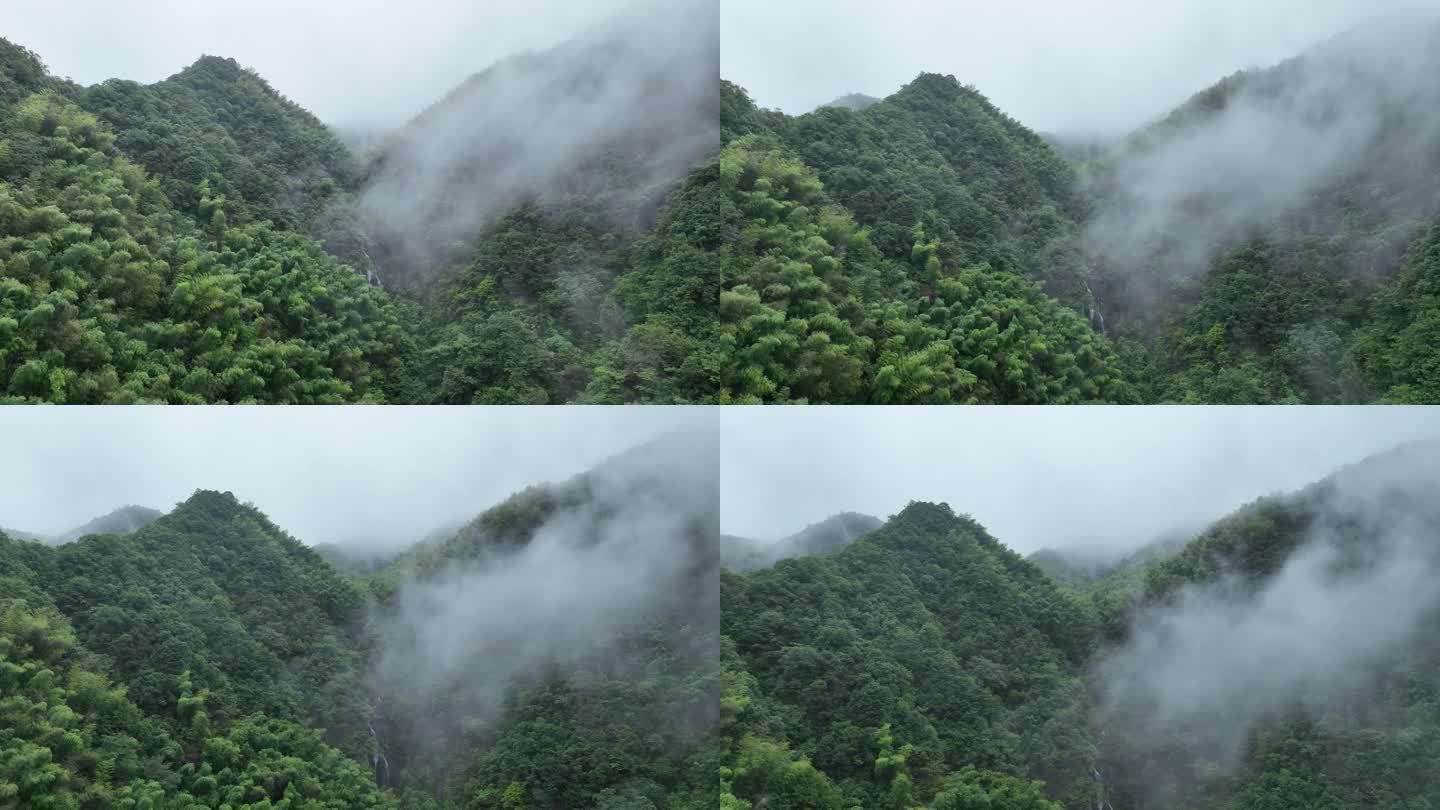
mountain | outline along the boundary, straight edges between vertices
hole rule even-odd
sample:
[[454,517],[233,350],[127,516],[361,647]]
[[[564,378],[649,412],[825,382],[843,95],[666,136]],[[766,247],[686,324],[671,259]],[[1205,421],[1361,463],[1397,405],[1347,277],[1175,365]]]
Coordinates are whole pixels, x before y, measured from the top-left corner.
[[1440,207],[1433,193],[1440,124],[1429,112],[1437,98],[1432,82],[1440,20],[1383,21],[1346,32],[1272,68],[1237,73],[1195,96],[1164,120],[1135,135],[1092,173],[1095,214],[1086,226],[1110,326],[1150,345],[1146,375],[1160,381],[1155,393],[1162,399],[1223,402],[1286,401],[1314,402],[1425,401],[1427,357],[1412,344],[1427,317],[1424,295],[1402,323],[1394,315],[1398,288],[1423,262]]
[[1260,498],[1177,545],[1164,543],[1134,556],[1104,576],[1061,584],[943,504],[912,503],[878,529],[833,555],[789,560],[749,573],[722,572],[723,800],[737,807],[1099,807],[1409,807],[1440,795],[1430,762],[1440,744],[1435,618],[1440,618],[1440,556],[1429,541],[1440,529],[1440,444],[1430,441],[1403,446],[1344,468],[1295,493]]
[[[914,806],[918,801],[946,808],[939,796],[982,788],[1005,774],[1045,779],[1060,794],[1083,802],[1090,792],[1083,684],[1078,672],[1095,630],[1082,603],[1055,586],[1042,571],[1002,546],[979,525],[942,504],[912,503],[878,529],[834,554],[783,561],[773,567],[744,574],[722,573],[722,609],[725,733],[731,747],[729,788],[735,797],[760,805],[789,807]],[[1025,781],[1004,789],[1029,792]]]
[[839,550],[857,538],[878,529],[883,523],[878,518],[857,513],[848,512],[838,514],[805,528],[794,534],[770,543],[766,543],[724,534],[721,539],[722,565],[731,570],[744,571],[767,566],[781,559],[828,554]]
[[150,86],[117,79],[83,89],[78,104],[104,121],[116,135],[116,149],[147,168],[177,210],[194,212],[200,204],[202,182],[230,202],[226,212],[231,221],[270,220],[276,227],[323,239],[322,220],[331,206],[344,207],[344,195],[358,190],[363,168],[351,151],[322,123],[302,107],[278,94],[261,76],[228,58],[206,55],[177,74]]
[[880,99],[867,95],[859,93],[850,93],[835,99],[821,107],[836,107],[849,109],[858,111],[877,103]]
[[1056,249],[1079,239],[1069,211],[1081,205],[1071,169],[1040,140],[948,76],[924,75],[895,95],[859,112],[828,107],[794,119],[757,109],[740,88],[722,82],[722,177],[737,238],[723,250],[728,263],[720,309],[729,361],[721,380],[722,402],[1071,403],[1135,399],[1114,347],[1085,320],[1045,291],[1078,299],[1084,286],[1078,249]]
[[529,488],[487,511],[442,544],[420,548],[369,579],[380,600],[373,620],[383,653],[375,658],[372,677],[379,699],[375,727],[385,741],[393,782],[441,797],[491,795],[493,801],[518,781],[535,807],[588,806],[602,798],[664,808],[713,807],[715,798],[718,614],[718,447],[714,433],[674,434],[625,452],[566,482]]
[[713,437],[680,435],[639,447],[568,482],[536,486],[483,513],[459,537],[418,547],[411,558],[369,575],[348,575],[231,494],[203,490],[131,534],[91,534],[57,547],[0,536],[0,655],[8,700],[0,710],[13,733],[0,740],[0,794],[27,806],[234,806],[264,802],[322,807],[650,807],[677,810],[714,806],[717,756],[718,511]]
[[303,546],[228,494],[200,491],[170,513],[129,535],[91,535],[54,547],[0,537],[0,569],[6,582],[0,654],[6,660],[7,727],[19,731],[5,740],[0,792],[24,806],[143,806],[166,802],[311,801],[318,807],[392,807],[396,804],[377,790],[366,769],[335,750],[315,727],[326,727],[331,741],[354,732],[364,694],[357,690],[364,597]]
[[890,96],[857,110],[834,104],[797,117],[757,107],[741,88],[722,81],[721,131],[736,237],[728,247],[720,309],[729,360],[720,384],[724,401],[1069,403],[1074,402],[1311,403],[1435,401],[1431,277],[1440,206],[1434,192],[1440,141],[1434,82],[1440,21],[1424,18],[1376,22],[1336,36],[1275,67],[1242,71],[1197,94],[1166,117],[1122,139],[1036,134],[954,77],[925,72]]
[[70,542],[84,536],[95,534],[108,534],[123,535],[132,533],[149,525],[164,514],[156,510],[134,505],[127,505],[94,519],[81,526],[57,535],[56,542]]
[[124,535],[129,534],[147,526],[163,514],[159,511],[140,506],[128,505],[91,520],[81,526],[50,536],[26,532],[0,529],[13,539],[40,542],[54,545],[71,542],[83,536],[105,534]]
[[437,403],[688,402],[714,399],[717,266],[693,259],[714,231],[704,197],[715,182],[717,23],[686,3],[636,8],[547,51],[514,56],[480,72],[394,134],[366,136],[357,151],[304,109],[232,59],[208,55],[163,81],[147,85],[118,79],[85,88],[49,75],[35,53],[0,40],[0,230],[7,288],[0,296],[0,398],[12,402],[328,403],[359,402]]

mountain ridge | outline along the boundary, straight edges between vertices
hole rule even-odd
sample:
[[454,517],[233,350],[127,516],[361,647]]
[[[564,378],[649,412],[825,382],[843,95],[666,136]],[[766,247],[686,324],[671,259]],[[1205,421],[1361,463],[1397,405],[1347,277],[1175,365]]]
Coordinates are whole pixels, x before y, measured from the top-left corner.
[[[728,800],[815,807],[877,806],[903,795],[908,806],[953,807],[956,795],[1028,795],[1033,808],[1120,806],[1227,807],[1268,800],[1278,807],[1346,807],[1371,794],[1385,807],[1404,807],[1403,796],[1434,795],[1440,784],[1423,774],[1426,753],[1440,743],[1440,727],[1426,707],[1440,689],[1426,662],[1440,661],[1440,645],[1423,617],[1440,614],[1440,594],[1395,590],[1424,582],[1423,565],[1440,572],[1440,555],[1411,539],[1439,530],[1440,440],[1407,442],[1342,466],[1295,491],[1258,498],[1175,544],[1146,547],[1098,578],[1057,579],[942,503],[912,502],[874,532],[833,555],[793,559],[759,571],[722,573],[728,754],[722,785]],[[1376,609],[1399,627],[1372,632],[1394,641],[1381,648],[1338,628],[1302,627],[1287,637],[1276,629],[1332,600],[1356,599],[1347,588],[1371,588],[1370,600],[1393,595],[1395,603]],[[1215,666],[1192,691],[1221,694],[1238,716],[1235,723],[1208,720],[1217,707],[1175,702],[1176,667],[1187,672]],[[1276,646],[1321,659],[1289,667],[1276,665],[1252,687],[1243,670]],[[1325,657],[1360,645],[1364,656],[1347,658],[1365,677],[1326,674]],[[1250,651],[1232,657],[1208,634],[1213,624],[1256,636],[1219,641]],[[956,672],[932,682],[923,674],[954,657]],[[1355,608],[1335,608],[1365,628],[1365,613]],[[1376,771],[1361,764],[1383,755],[1393,767]],[[859,682],[867,671],[889,696]],[[1307,753],[1311,745],[1328,746],[1328,758]],[[919,637],[928,658],[908,648]],[[961,719],[958,706],[978,714]]]

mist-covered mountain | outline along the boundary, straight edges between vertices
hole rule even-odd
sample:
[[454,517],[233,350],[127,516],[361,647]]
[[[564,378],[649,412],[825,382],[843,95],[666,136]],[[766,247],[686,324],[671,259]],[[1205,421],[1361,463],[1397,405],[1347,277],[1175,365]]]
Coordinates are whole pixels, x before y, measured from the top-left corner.
[[881,99],[861,93],[850,93],[837,98],[826,104],[820,106],[840,107],[858,111],[872,105]]
[[848,512],[838,514],[807,527],[793,534],[773,542],[758,541],[731,535],[721,535],[721,548],[722,564],[728,569],[742,571],[768,566],[782,559],[831,553],[844,547],[857,538],[878,529],[883,522],[869,515]]
[[1440,20],[1384,20],[1341,34],[1277,66],[1240,72],[1199,93],[1163,120],[1118,141],[1032,132],[955,77],[924,73],[892,95],[858,111],[834,104],[797,117],[759,108],[739,87],[722,82],[723,180],[736,230],[720,306],[732,359],[722,380],[722,398],[735,401],[1068,403],[1075,402],[1437,402],[1432,333],[1440,139],[1434,81]]
[[117,79],[85,88],[49,75],[37,54],[0,40],[0,259],[7,287],[0,299],[0,397],[12,402],[412,402],[416,403],[702,401],[713,397],[716,271],[689,257],[710,238],[701,196],[713,184],[717,129],[718,22],[687,3],[640,5],[548,51],[514,56],[481,71],[388,138],[369,133],[354,147],[234,59],[207,55],[170,78],[148,85]]
[[132,533],[148,525],[164,513],[146,507],[127,505],[99,517],[93,519],[78,527],[53,535],[48,535],[0,528],[6,534],[14,539],[36,541],[51,544],[67,543],[88,535],[110,534],[121,535]]
[[233,494],[202,490],[132,534],[89,535],[57,547],[0,536],[0,673],[7,699],[0,712],[0,794],[21,806],[275,806],[449,808],[714,807],[717,757],[718,513],[714,435],[678,435],[638,448],[565,483],[537,485],[482,513],[460,533],[371,575],[348,575]]
[[1430,764],[1440,747],[1439,664],[1440,557],[1432,540],[1440,530],[1440,443],[1408,444],[1337,471],[1298,492],[1261,498],[1199,532],[1178,548],[1163,543],[1094,578],[1059,582],[945,504],[912,503],[878,529],[834,554],[802,558],[748,573],[722,572],[722,727],[727,751],[721,789],[737,807],[991,807],[1089,810],[1096,807],[1279,808],[1411,807],[1440,798],[1440,785]]

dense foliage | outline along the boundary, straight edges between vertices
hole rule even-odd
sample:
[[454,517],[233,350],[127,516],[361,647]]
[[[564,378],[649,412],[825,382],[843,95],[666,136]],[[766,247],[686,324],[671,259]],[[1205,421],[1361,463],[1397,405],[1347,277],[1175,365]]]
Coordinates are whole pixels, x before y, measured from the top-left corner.
[[1434,401],[1434,305],[1423,282],[1433,262],[1440,128],[1433,116],[1440,25],[1377,26],[1341,36],[1275,68],[1239,73],[1198,94],[1163,120],[1115,143],[1054,147],[952,77],[923,74],[886,99],[834,103],[797,117],[757,108],[740,88],[722,81],[723,172],[741,230],[728,258],[720,308],[731,358],[721,382],[723,398],[736,401],[1065,403],[1070,402],[1309,403]]
[[[349,577],[229,493],[200,491],[170,512],[126,534],[94,534],[57,545],[0,538],[0,807],[107,808],[440,808],[692,810],[714,806],[719,752],[713,729],[718,698],[715,524],[696,523],[693,534],[656,540],[690,546],[697,556],[682,589],[658,596],[651,611],[591,655],[515,672],[504,682],[461,681],[444,690],[419,687],[425,675],[413,659],[399,681],[380,677],[376,661],[391,638],[382,631],[406,587],[454,575],[459,566],[498,566],[528,547],[545,525],[556,522],[582,545],[614,518],[620,500],[634,495],[603,468],[566,484],[533,488],[484,513],[455,537],[430,543],[369,576]],[[456,647],[445,653],[483,659],[497,651]],[[544,626],[527,628],[528,643],[543,642]],[[656,487],[654,474],[629,483]],[[644,448],[629,463],[648,465]]]
[[[281,603],[252,584],[246,599],[259,604],[243,618],[267,623],[246,627],[238,608],[192,557],[181,561],[174,572],[159,576],[168,555],[188,556],[177,543],[196,521],[215,516],[214,494],[201,494],[139,537],[92,536],[57,550],[0,536],[0,699],[0,806],[50,808],[314,807],[319,808],[396,807],[394,800],[381,794],[367,770],[323,741],[319,732],[263,711],[292,716],[302,713],[299,684],[275,681],[276,648],[289,644],[284,631],[326,632],[327,618],[300,611],[294,620],[263,612]],[[218,559],[232,559],[232,574],[243,575],[248,560],[235,559],[236,552],[259,551],[257,561],[286,551],[264,547],[284,540],[273,535],[243,548],[218,549]],[[347,654],[332,647],[333,660],[316,659],[309,670],[346,666]],[[226,537],[243,532],[270,535],[259,523],[229,525]],[[238,510],[233,519],[252,523],[259,516]],[[136,576],[136,566],[158,574],[153,581]],[[202,576],[193,584],[179,577],[180,572]]]
[[[123,403],[127,402],[416,403],[692,402],[712,400],[717,386],[715,302],[719,267],[702,254],[714,231],[707,219],[714,172],[678,166],[658,177],[647,167],[646,122],[636,122],[634,150],[600,155],[585,167],[586,193],[545,186],[551,178],[427,248],[420,264],[391,243],[421,238],[389,229],[362,210],[372,176],[405,139],[384,145],[369,167],[317,119],[232,60],[208,56],[166,80],[148,86],[118,79],[86,88],[49,76],[36,55],[0,39],[0,269],[0,371],[0,397],[9,402]],[[484,150],[486,132],[467,133],[464,148]],[[526,99],[537,106],[566,103],[563,97]],[[450,191],[428,188],[440,206]]]
[[730,142],[721,153],[721,181],[730,203],[724,213],[738,236],[721,251],[726,267],[720,309],[728,361],[721,379],[721,400],[738,402],[1013,403],[1068,403],[1131,400],[1113,348],[1076,314],[1045,295],[1036,284],[1014,273],[993,270],[991,265],[959,266],[966,255],[949,250],[917,220],[905,226],[904,260],[889,257],[849,214],[832,203],[816,174],[771,136],[749,134]]
[[1094,632],[1088,611],[1034,567],[994,540],[979,525],[941,505],[914,503],[879,529],[832,555],[783,560],[771,568],[744,574],[722,573],[723,682],[729,792],[756,807],[981,807],[970,794],[991,794],[994,807],[1052,807],[1029,781],[1042,778],[1056,795],[1079,807],[1094,795],[1089,769],[1094,750],[1085,726],[1084,687],[1078,673]]
[[[1395,536],[1429,537],[1440,527],[1434,441],[1406,446],[1349,467],[1297,493],[1259,499],[1181,544],[1166,540],[1119,563],[1089,570],[1052,551],[1041,556],[1063,583],[1007,550],[973,522],[941,505],[913,503],[879,529],[835,552],[780,561],[767,569],[722,573],[722,726],[727,748],[722,778],[722,806],[732,808],[1094,808],[1098,807],[1255,808],[1423,807],[1440,799],[1440,783],[1431,764],[1440,748],[1440,654],[1432,608],[1421,615],[1415,637],[1359,661],[1364,676],[1301,682],[1267,714],[1224,706],[1207,707],[1204,718],[1156,728],[1147,698],[1124,691],[1107,699],[1106,659],[1126,646],[1138,626],[1178,604],[1240,610],[1294,559],[1323,540],[1340,550],[1325,580],[1343,593],[1345,576],[1363,576],[1396,549]],[[1211,740],[1217,726],[1242,742],[1230,751]],[[1424,543],[1414,564],[1440,567],[1440,558]],[[1239,634],[1236,612],[1211,619]],[[1426,599],[1409,591],[1396,599]]]

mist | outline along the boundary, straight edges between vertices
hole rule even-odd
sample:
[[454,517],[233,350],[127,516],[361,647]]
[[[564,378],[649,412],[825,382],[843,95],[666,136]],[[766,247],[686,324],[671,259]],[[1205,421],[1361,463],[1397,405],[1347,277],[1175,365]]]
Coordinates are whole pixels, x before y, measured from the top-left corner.
[[1175,531],[1201,527],[1262,495],[1296,490],[1351,462],[1407,441],[1440,435],[1440,413],[1426,407],[1097,407],[1069,406],[1018,408],[809,407],[797,409],[728,406],[721,413],[722,532],[748,538],[773,541],[836,513],[851,511],[887,519],[913,500],[949,503],[958,512],[971,514],[1005,545],[1026,554],[1045,548],[1083,550],[1114,559]]
[[[1437,518],[1432,489],[1440,478],[1440,445],[1433,443],[1388,455],[1379,463],[1345,471],[1299,497],[1318,501],[1319,511],[1300,545],[1276,574],[1259,585],[1230,570],[1208,584],[1187,587],[1165,602],[1142,609],[1132,625],[1126,643],[1103,654],[1093,669],[1100,692],[1096,716],[1101,729],[1113,722],[1129,725],[1134,746],[1178,746],[1223,768],[1233,767],[1245,753],[1249,737],[1259,724],[1302,708],[1324,724],[1343,724],[1348,717],[1366,716],[1379,691],[1374,684],[1435,619],[1440,608],[1440,552],[1432,541]],[[1174,774],[1127,774],[1126,780],[1147,782],[1156,802],[1177,783]],[[1170,771],[1186,770],[1172,760]]]
[[[1426,219],[1440,208],[1434,178],[1415,174],[1440,147],[1440,115],[1435,106],[1434,76],[1440,72],[1440,14],[1376,21],[1342,34],[1267,72],[1248,75],[1222,110],[1193,114],[1175,127],[1161,125],[1120,150],[1113,169],[1099,176],[1101,208],[1087,226],[1086,241],[1110,268],[1137,277],[1141,294],[1161,296],[1164,282],[1204,272],[1217,250],[1265,230],[1294,236],[1324,230],[1324,216],[1355,218],[1344,211],[1295,213],[1315,204],[1320,193],[1351,186],[1371,221],[1389,222]],[[1377,246],[1342,245],[1359,254],[1349,271],[1372,274],[1390,270],[1398,256],[1398,246],[1377,238]]]
[[277,524],[307,544],[334,543],[354,552],[394,553],[439,528],[459,526],[519,490],[540,482],[566,479],[627,448],[668,431],[715,425],[716,416],[704,409],[574,407],[250,407],[176,408],[160,407],[7,409],[0,413],[0,446],[5,447],[7,463],[0,472],[0,528],[56,536],[128,503],[168,511],[198,488],[228,491],[260,508]]
[[780,4],[751,0],[722,0],[722,75],[748,89],[758,104],[798,115],[853,91],[883,98],[922,72],[949,74],[976,87],[1002,109],[1030,128],[1043,132],[1120,135],[1168,112],[1191,94],[1240,69],[1277,63],[1321,40],[1380,14],[1434,11],[1430,0],[1272,0],[1260,5],[1243,0],[1148,2],[1141,0],[1109,0],[1081,5],[1057,0],[1022,0],[1001,4],[951,3],[940,0],[912,0],[886,5],[851,0],[835,3],[801,0]]
[[[405,705],[381,704],[385,733],[405,738],[426,756],[442,755],[463,735],[486,735],[502,717],[507,694],[553,670],[568,671],[578,667],[615,677],[653,677],[655,673],[628,672],[635,665],[625,651],[627,635],[667,633],[688,667],[705,671],[718,668],[718,438],[713,427],[667,436],[608,461],[578,479],[550,485],[554,507],[518,549],[507,544],[500,528],[483,531],[482,547],[495,549],[409,582],[371,618],[379,644],[373,673],[376,694]],[[695,704],[686,717],[631,718],[649,733],[672,735],[683,741],[714,728],[717,706]]]
[[512,54],[554,46],[623,7],[623,0],[540,0],[524,3],[429,0],[399,4],[370,0],[315,0],[301,4],[262,0],[238,4],[200,4],[169,0],[112,3],[95,0],[56,0],[46,3],[7,3],[4,37],[37,52],[54,73],[88,85],[116,77],[147,83],[164,80],[205,54],[232,58],[260,72],[276,89],[329,123],[346,129],[394,129],[475,72]]
[[[713,0],[643,0],[550,50],[508,58],[490,66],[427,110],[390,141],[360,200],[360,212],[390,254],[409,266],[429,264],[454,241],[469,241],[499,213],[525,200],[578,200],[620,230],[641,227],[669,184],[718,151],[718,21]],[[623,181],[608,175],[622,171]]]

